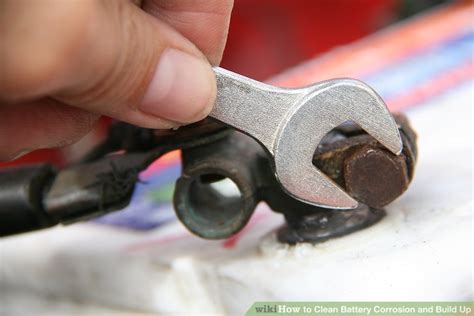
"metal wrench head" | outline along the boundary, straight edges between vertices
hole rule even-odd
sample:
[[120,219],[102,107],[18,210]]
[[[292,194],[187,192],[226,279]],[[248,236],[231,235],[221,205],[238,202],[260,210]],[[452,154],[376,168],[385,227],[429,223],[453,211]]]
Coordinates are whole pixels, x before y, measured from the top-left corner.
[[341,209],[349,209],[357,207],[358,203],[312,164],[312,159],[315,151],[322,138],[332,129],[346,121],[350,120],[356,123],[369,134],[395,154],[399,154],[403,148],[397,125],[380,96],[366,84],[357,80],[349,79],[339,79],[328,81],[301,89],[302,96],[289,112],[279,127],[279,132],[273,147],[276,176],[287,193],[304,202],[322,207]]

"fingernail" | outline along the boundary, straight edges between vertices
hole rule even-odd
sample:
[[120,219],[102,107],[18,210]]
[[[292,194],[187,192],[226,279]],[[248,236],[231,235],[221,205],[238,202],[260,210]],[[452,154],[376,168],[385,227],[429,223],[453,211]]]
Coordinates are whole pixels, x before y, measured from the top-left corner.
[[215,76],[209,63],[204,60],[199,58],[175,49],[168,48],[163,52],[147,91],[140,106],[140,110],[146,113],[166,119],[182,123],[190,123],[204,118],[211,110],[215,99],[216,91],[216,85]]

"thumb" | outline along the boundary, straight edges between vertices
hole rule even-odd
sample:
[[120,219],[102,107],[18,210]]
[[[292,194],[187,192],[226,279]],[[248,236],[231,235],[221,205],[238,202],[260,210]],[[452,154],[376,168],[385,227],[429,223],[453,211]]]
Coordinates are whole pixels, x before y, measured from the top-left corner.
[[[63,10],[48,19],[42,19],[42,29],[31,36],[36,46],[27,48],[23,54],[16,53],[13,58],[15,62],[8,63],[10,68],[15,69],[14,75],[6,77],[11,79],[11,94],[6,96],[15,99],[15,91],[18,96],[32,98],[48,96],[62,103],[84,109],[88,111],[113,117],[139,126],[153,128],[164,128],[183,123],[188,123],[202,119],[209,113],[214,102],[216,91],[215,76],[209,63],[200,51],[188,40],[166,24],[145,12],[131,2],[119,0],[120,1],[71,1],[56,6],[55,10]],[[31,51],[36,51],[35,65],[22,61],[21,56],[31,59]],[[16,77],[22,81],[20,85],[14,83]],[[46,33],[49,37],[47,41],[43,40]],[[28,75],[21,74],[23,69]],[[28,88],[21,92],[21,87]],[[30,64],[27,70],[25,64]],[[13,47],[26,47],[17,45]]]

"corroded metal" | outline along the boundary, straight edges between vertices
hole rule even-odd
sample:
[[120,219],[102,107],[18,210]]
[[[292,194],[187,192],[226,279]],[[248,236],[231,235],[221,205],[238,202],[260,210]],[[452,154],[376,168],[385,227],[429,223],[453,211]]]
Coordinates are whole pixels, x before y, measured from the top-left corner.
[[406,190],[413,176],[416,158],[416,135],[411,128],[405,116],[397,114],[395,118],[399,127],[403,143],[403,149],[401,154],[397,156],[393,155],[377,142],[374,138],[367,134],[359,127],[353,123],[346,124],[328,134],[315,153],[313,163],[332,179],[346,190],[349,194],[362,203],[377,208],[382,208],[399,196]]
[[[4,206],[16,210],[18,217],[8,217],[16,222],[0,221],[0,236],[43,228],[59,223],[69,223],[101,215],[125,207],[130,201],[139,172],[162,155],[172,150],[181,149],[183,157],[183,170],[175,188],[174,203],[177,215],[187,228],[201,237],[215,239],[226,238],[240,231],[251,217],[257,203],[264,201],[276,212],[283,214],[288,226],[279,232],[280,241],[292,243],[304,241],[317,242],[354,231],[375,223],[384,214],[379,209],[392,201],[404,192],[412,179],[416,160],[416,136],[403,116],[395,116],[403,142],[403,152],[399,157],[387,150],[355,124],[344,124],[330,132],[322,141],[314,153],[313,163],[330,178],[355,198],[371,208],[361,206],[355,210],[345,211],[320,208],[300,201],[287,194],[275,177],[272,160],[267,151],[251,137],[228,128],[212,120],[208,120],[170,132],[162,132],[119,123],[111,127],[109,137],[79,163],[57,172],[40,173],[41,177],[24,176],[26,168],[2,169],[0,176],[10,181],[0,182],[8,187],[4,192],[24,192],[20,194],[8,194],[0,200],[0,210]],[[216,183],[226,178],[236,185],[236,193],[230,195],[220,190]],[[37,166],[38,170],[47,170],[42,166]],[[125,154],[112,154],[120,150]],[[31,219],[31,212],[38,213]]]
[[[275,211],[284,214],[288,225],[279,236],[280,240],[294,243],[296,239],[315,242],[349,233],[368,226],[379,220],[385,214],[381,208],[400,196],[407,188],[412,178],[416,159],[416,137],[404,116],[395,115],[403,142],[402,154],[397,156],[386,149],[354,123],[345,124],[333,130],[324,138],[313,157],[313,163],[329,177],[363,204],[353,211],[330,210],[304,203],[287,194],[275,178],[268,153],[251,138],[243,134],[235,132],[215,142],[183,150],[183,167],[182,176],[177,182],[174,198],[176,212],[183,223],[194,233],[202,237],[216,239],[228,237],[245,226],[257,202],[264,201]],[[208,184],[228,178],[236,184],[241,194],[230,198],[220,193]],[[326,218],[325,228],[319,227],[315,218]]]
[[316,212],[309,213],[301,216],[287,217],[286,218],[288,224],[280,228],[277,233],[278,241],[293,244],[304,242],[319,243],[336,237],[340,237],[365,228],[370,226],[381,220],[386,214],[385,210],[371,208],[366,205],[360,204],[359,207],[353,210],[347,210],[335,212],[322,209]]
[[[177,216],[190,231],[204,238],[211,239],[218,239],[230,236],[238,232],[247,223],[260,199],[258,195],[262,176],[259,165],[259,158],[267,161],[267,157],[260,145],[247,136],[234,132],[229,135],[212,143],[186,149],[182,151],[182,157],[183,169],[181,177],[176,182],[174,197],[174,204]],[[211,184],[224,180],[233,181],[238,191],[222,193]]]

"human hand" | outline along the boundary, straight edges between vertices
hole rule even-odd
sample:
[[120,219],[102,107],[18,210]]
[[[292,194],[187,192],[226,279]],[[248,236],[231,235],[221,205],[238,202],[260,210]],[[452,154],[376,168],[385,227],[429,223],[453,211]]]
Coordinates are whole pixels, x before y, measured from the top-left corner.
[[215,100],[216,84],[211,66],[219,63],[224,49],[233,1],[229,0],[101,0],[2,0],[0,7],[0,160],[7,160],[36,149],[62,146],[76,141],[89,131],[100,115],[105,115],[143,127],[152,128],[168,128],[202,119],[209,113]]

